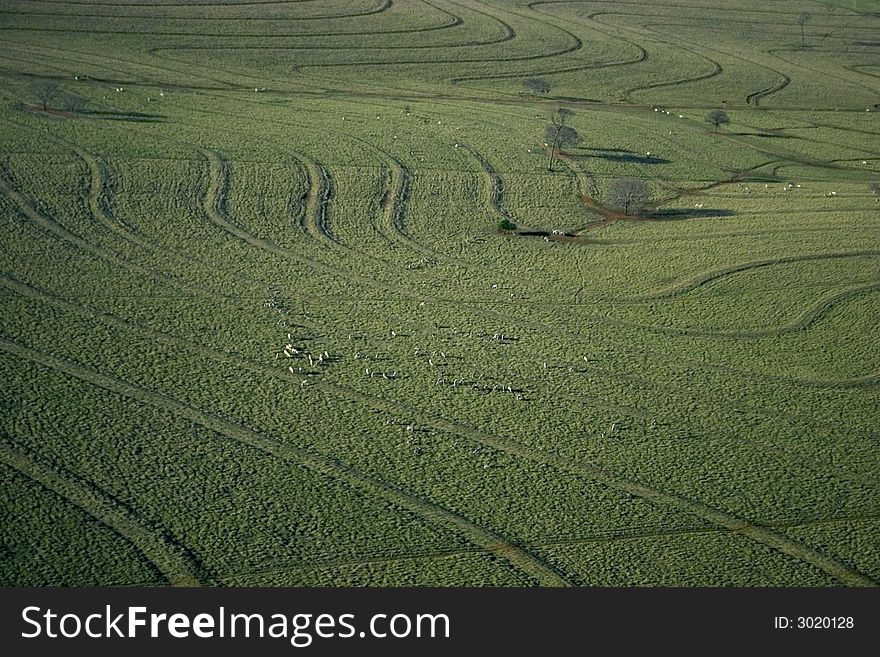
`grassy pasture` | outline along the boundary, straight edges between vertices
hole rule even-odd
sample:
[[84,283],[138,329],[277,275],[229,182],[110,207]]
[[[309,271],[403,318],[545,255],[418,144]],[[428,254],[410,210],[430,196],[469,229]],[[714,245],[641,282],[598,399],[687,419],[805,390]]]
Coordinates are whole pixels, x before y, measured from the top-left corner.
[[[841,0],[834,12],[812,2],[527,2],[523,0],[320,0],[300,3],[62,2],[14,0],[0,7],[0,405],[1,584],[348,585],[867,585],[880,583],[880,461],[877,457],[880,305],[880,146],[876,2]],[[655,200],[640,216],[620,219],[597,211],[613,179],[645,179]],[[566,105],[583,140],[550,171],[543,136],[549,110]],[[39,78],[88,100],[82,111],[40,111],[28,89]],[[552,88],[546,97],[528,95],[520,82],[529,75],[545,76]],[[715,132],[703,116],[715,107],[727,109],[731,122]],[[498,233],[504,217],[537,236]],[[803,43],[796,16],[810,12]]]

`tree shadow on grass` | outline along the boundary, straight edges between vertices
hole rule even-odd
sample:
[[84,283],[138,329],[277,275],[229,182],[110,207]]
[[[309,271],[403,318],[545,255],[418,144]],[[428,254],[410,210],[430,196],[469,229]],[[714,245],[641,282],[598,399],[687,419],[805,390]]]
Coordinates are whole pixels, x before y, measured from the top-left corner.
[[589,153],[580,152],[576,157],[585,158],[594,158],[603,159],[610,162],[618,162],[622,163],[646,165],[667,164],[672,161],[651,155],[644,155],[622,149],[602,149],[586,148],[581,151],[593,151]]
[[83,109],[76,112],[75,115],[90,118],[109,120],[141,122],[163,122],[167,117],[163,115],[155,114],[149,114],[137,112],[116,112],[108,111]]
[[730,217],[735,216],[735,212],[727,209],[711,208],[664,208],[660,209],[652,209],[644,210],[633,218],[639,218],[660,221],[669,221],[699,218],[709,218]]

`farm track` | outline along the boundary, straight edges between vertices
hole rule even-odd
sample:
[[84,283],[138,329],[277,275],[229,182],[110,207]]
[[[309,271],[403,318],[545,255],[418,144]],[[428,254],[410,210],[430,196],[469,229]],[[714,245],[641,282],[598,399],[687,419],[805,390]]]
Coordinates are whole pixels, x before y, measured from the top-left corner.
[[[702,45],[702,47],[743,62],[757,68],[769,71],[781,79],[774,84],[745,96],[746,104],[750,105],[753,101],[756,108],[759,104],[760,100],[765,99],[787,87],[791,81],[790,77],[781,71],[764,64],[760,64],[739,54],[731,53],[712,47]],[[656,29],[664,27],[683,28],[688,28],[688,24],[676,23],[644,23],[641,27],[654,34],[661,35],[676,42],[663,41],[665,44],[685,50],[711,61],[719,69],[718,74],[723,72],[721,65],[710,58],[706,56],[681,46],[681,38]],[[623,15],[634,16],[631,14],[623,14],[616,11],[614,15]],[[697,77],[690,81],[697,81]]]
[[[373,278],[358,275],[297,254],[270,241],[255,237],[229,220],[215,205],[216,192],[213,185],[209,189],[204,200],[207,217],[225,232],[257,248],[323,272],[337,275],[353,282],[359,282],[375,289],[380,289],[408,298],[423,300],[425,296],[407,291],[399,287],[382,283]],[[110,262],[122,262],[125,267],[152,278],[186,290],[197,296],[206,296],[205,290],[193,288],[136,265],[130,264],[112,253],[91,245],[33,209],[22,195],[10,188],[0,175],[0,190],[18,204],[35,223],[48,227],[66,241],[71,241],[85,251],[89,251]],[[652,357],[671,358],[685,361],[698,368],[808,385],[814,387],[871,387],[880,382],[880,373],[836,381],[803,380],[742,370],[724,365],[715,365],[692,359],[688,359],[651,349],[641,349]],[[515,319],[515,323],[543,332],[550,331],[556,335],[581,340],[584,335],[524,319]],[[508,322],[512,319],[506,314],[481,308],[472,304],[457,304],[461,309],[485,318]],[[595,315],[594,320],[613,326],[623,326],[622,322]],[[214,184],[219,184],[219,177]]]
[[191,286],[176,279],[137,264],[113,252],[90,243],[36,209],[35,205],[22,193],[15,189],[8,180],[5,172],[0,171],[0,192],[12,201],[18,208],[20,213],[32,223],[55,235],[57,238],[74,246],[84,253],[89,253],[108,262],[142,275],[160,284],[176,288],[198,297],[211,296],[205,290]]
[[[185,256],[158,243],[117,217],[110,207],[110,201],[112,192],[111,177],[106,162],[79,147],[70,145],[77,155],[86,165],[90,174],[88,197],[91,214],[103,225],[126,240],[146,250],[173,260],[179,265],[184,265],[183,269],[195,262],[209,270],[216,270],[219,263],[209,262],[192,255]],[[253,286],[262,286],[261,281],[236,274],[229,274],[234,280]],[[220,299],[228,298],[216,292],[212,293],[205,290],[205,294]]]
[[109,493],[101,490],[98,486],[48,463],[45,458],[31,454],[23,447],[12,443],[6,435],[0,442],[0,460],[34,482],[78,507],[138,550],[143,557],[171,586],[193,586],[214,584],[213,579],[192,553],[165,529],[147,524],[132,508]]
[[421,243],[410,235],[406,228],[406,216],[414,179],[414,174],[402,160],[386,150],[364,140],[357,140],[374,150],[385,160],[388,168],[388,187],[381,200],[379,208],[382,216],[380,232],[387,240],[390,245],[400,245],[429,258],[441,261],[465,269],[472,269],[478,266]]
[[[739,412],[752,412],[767,417],[784,419],[790,422],[803,422],[801,417],[773,410],[751,408],[742,404],[715,400],[706,400],[695,395],[688,389],[628,375],[595,366],[589,367],[578,365],[576,372],[591,372],[617,380],[637,383],[642,386],[659,388],[666,393],[671,392],[691,400],[696,399],[713,407],[725,408]],[[24,296],[94,319],[132,330],[138,328],[112,315],[93,310],[85,306],[66,301],[0,273],[0,284]],[[230,354],[215,355],[215,352],[209,352],[214,359],[225,364],[241,366],[250,371],[287,381],[289,377],[273,368],[265,367],[258,369],[259,365],[238,355]],[[206,347],[157,331],[140,327],[144,331],[151,334],[161,343],[167,343],[186,348],[194,353],[202,353]],[[756,447],[777,453],[801,465],[816,466],[814,462],[784,448],[779,448],[771,444],[748,441]],[[594,398],[589,405],[613,410],[625,416],[639,417],[644,419],[648,416],[647,412],[614,404],[597,402]],[[848,472],[836,471],[839,478],[867,483],[863,477]],[[557,395],[558,400],[566,400],[576,403],[581,399]],[[465,376],[476,381],[477,376],[472,372]],[[830,428],[837,430],[838,424],[831,424]],[[868,481],[868,485],[876,485],[875,481]],[[736,441],[743,440],[737,437]]]
[[[217,32],[192,32],[176,31],[170,32],[133,30],[91,31],[92,34],[115,34],[157,36],[193,36],[270,38],[275,37],[317,37],[340,36],[366,36],[378,34],[403,34],[435,31],[460,26],[463,22],[460,18],[451,13],[441,9],[427,0],[422,0],[422,4],[430,6],[439,12],[450,17],[445,23],[413,28],[389,30],[345,32],[303,32],[284,34]],[[309,17],[272,15],[270,19],[266,16],[161,16],[158,20],[169,21],[227,22],[232,23],[255,21],[271,21],[275,23],[358,17],[380,13],[380,10],[366,13],[352,14],[344,16],[321,16]],[[53,12],[2,10],[0,15],[27,16],[46,16],[70,18],[107,19],[126,19],[134,21],[143,21],[145,16],[131,13],[85,12],[60,14]],[[176,6],[181,7],[206,6],[216,9],[248,3],[223,3],[211,3],[140,5],[133,3],[126,3],[121,6],[130,7],[142,6],[157,9]],[[88,30],[69,29],[64,32],[88,32]],[[390,0],[384,0],[386,11],[391,5]],[[80,3],[89,6],[100,6],[100,3]],[[278,2],[253,3],[254,4],[282,4]],[[57,31],[53,29],[40,27],[41,31]],[[79,4],[62,2],[61,4]]]
[[[270,240],[258,237],[232,221],[225,209],[224,199],[227,185],[227,169],[226,162],[218,152],[205,149],[203,153],[209,164],[211,181],[203,201],[204,209],[208,220],[226,233],[252,246],[325,273],[331,273],[341,277],[385,290],[398,291],[396,287],[382,283],[376,279],[356,274],[347,269],[316,260],[293,251]],[[331,186],[323,188],[313,178],[311,184],[319,187],[314,197],[318,202],[313,204],[314,213],[305,213],[306,230],[343,254],[351,254],[355,252],[332,237],[327,228],[326,205],[332,198]],[[386,265],[386,261],[370,256],[371,259]]]
[[[245,2],[229,2],[215,3],[196,2],[192,3],[127,3],[123,6],[134,7],[144,7],[152,9],[160,9],[170,7],[184,7],[205,6],[215,8],[219,8],[235,6],[250,6],[288,4],[299,4],[307,0],[270,0],[262,2],[257,1]],[[388,10],[393,6],[393,0],[379,0],[378,5],[363,11],[338,14],[331,14],[289,18],[288,20],[308,21],[313,20],[324,20],[344,18],[355,18],[379,14]],[[40,0],[40,4],[53,4],[99,6],[118,7],[118,5],[102,2],[67,2],[63,0]]]
[[[412,60],[408,59],[373,62],[356,61],[342,62],[308,63],[301,65],[304,68],[364,67],[406,65],[413,64],[428,66],[435,66],[439,65],[496,62],[523,62],[538,61],[555,57],[577,51],[583,47],[581,40],[570,32],[561,28],[553,26],[557,30],[565,33],[575,40],[573,44],[548,52],[536,54],[528,54],[511,57],[490,58],[486,57],[480,58],[445,59],[435,58],[428,60]],[[211,50],[216,48],[201,46],[152,47],[148,52],[166,60],[186,64],[186,60],[177,60],[163,53],[179,50]],[[469,6],[469,10],[482,14],[501,24],[506,34],[497,43],[509,42],[515,40],[517,34],[510,25],[490,12],[476,9]],[[264,47],[256,47],[242,46],[236,50],[258,50]],[[458,47],[465,47],[471,44],[462,44]]]
[[[15,44],[16,51],[24,53],[28,56],[17,61],[32,62],[39,57],[47,57],[61,62],[63,67],[52,67],[70,71],[70,63],[85,64],[91,66],[100,66],[103,70],[128,75],[124,78],[118,77],[111,78],[107,77],[84,76],[84,79],[114,86],[132,86],[137,85],[159,87],[189,92],[195,89],[217,91],[227,91],[239,89],[252,88],[252,85],[234,84],[229,81],[192,73],[193,65],[189,64],[185,75],[210,83],[197,86],[168,80],[169,75],[173,77],[182,75],[181,71],[152,63],[146,64],[140,61],[117,59],[118,64],[125,64],[137,70],[146,70],[157,77],[141,77],[137,75],[133,77],[130,69],[108,67],[106,58],[97,57],[91,54],[73,50],[46,46],[31,50],[21,44]],[[39,76],[44,79],[53,79],[59,81],[68,81],[71,75],[50,74]],[[30,78],[38,76],[7,71],[14,76]]]
[[[635,57],[604,62],[596,62],[567,66],[556,66],[548,69],[532,70],[528,72],[458,76],[449,79],[450,84],[458,84],[469,81],[518,78],[527,75],[546,75],[581,71],[607,67],[628,65],[640,62],[647,58],[647,52],[638,45],[627,42],[636,48],[638,53]],[[561,52],[557,56],[567,55],[582,49],[584,44],[582,39],[568,29],[560,27],[550,21],[533,16],[510,11],[508,12],[532,22],[542,24],[567,35],[575,44],[571,49]],[[525,6],[529,9],[534,11],[532,5],[537,3],[532,3]]]
[[470,152],[477,161],[481,167],[486,184],[487,196],[486,200],[491,209],[500,219],[514,222],[514,217],[508,212],[504,206],[504,184],[502,178],[486,158],[470,145],[464,144],[464,148]]
[[[765,51],[770,55],[779,59],[794,67],[808,70],[820,76],[828,75],[828,72],[820,69],[809,67],[801,63],[794,62],[778,55],[775,53],[793,53],[802,51],[789,48],[779,48]],[[872,85],[866,84],[859,79],[865,74],[857,73],[858,79],[851,79],[847,75],[846,83],[859,87],[876,97],[878,92],[876,85]],[[823,52],[831,52],[840,53],[845,51],[826,50]]]
[[[212,200],[215,193],[212,186],[205,198],[205,206],[211,221],[230,234],[255,247],[298,262],[327,273],[333,273],[354,282],[363,283],[372,288],[383,289],[403,297],[424,300],[430,297],[410,292],[399,287],[382,283],[373,278],[365,277],[306,258],[267,240],[255,237],[235,224],[223,214],[218,212]],[[768,380],[782,381],[820,387],[858,387],[873,386],[880,381],[880,373],[837,381],[802,380],[750,371],[744,371],[725,365],[716,365],[663,352],[648,348],[641,348],[643,352],[654,358],[673,359],[688,363],[697,368],[751,376]],[[459,309],[485,318],[507,322],[514,321],[519,325],[531,328],[543,333],[549,332],[558,336],[580,340],[584,338],[583,334],[550,326],[544,323],[523,319],[512,320],[510,316],[494,311],[481,308],[473,304],[457,303]],[[623,322],[596,315],[585,318],[613,326],[625,326]],[[437,298],[431,301],[442,301]]]
[[0,339],[0,349],[17,357],[78,379],[127,398],[136,400],[194,422],[209,430],[284,461],[288,461],[317,473],[343,482],[354,488],[384,499],[434,524],[451,529],[527,574],[542,586],[568,586],[568,582],[558,573],[521,547],[510,542],[500,535],[472,523],[463,517],[427,500],[409,493],[383,480],[378,480],[330,457],[305,450],[217,415],[206,412],[156,392],[122,380],[103,375],[75,362],[55,358],[8,340]]
[[[454,557],[489,555],[487,551],[477,548],[471,549],[420,551],[413,551],[403,556],[372,555],[357,559],[345,559],[331,560],[306,564],[295,564],[257,571],[227,573],[221,576],[225,579],[262,577],[279,574],[356,566],[426,560],[444,559]],[[549,549],[570,546],[588,545],[657,538],[667,538],[685,536],[700,536],[716,534],[729,534],[728,529],[712,528],[688,528],[659,530],[629,531],[612,530],[574,538],[543,538],[527,543],[530,547],[538,549]],[[774,523],[772,527],[780,530],[814,526],[819,526],[845,522],[876,522],[878,517],[864,517],[862,518],[832,518],[808,522]]]
[[763,329],[749,330],[715,330],[696,328],[679,328],[637,325],[642,330],[648,330],[677,335],[691,335],[711,337],[747,339],[759,338],[785,334],[805,329],[823,314],[838,304],[860,295],[880,289],[880,283],[873,283],[865,285],[854,287],[832,295],[817,302],[791,321],[784,324]]
[[864,250],[834,253],[820,253],[796,255],[741,263],[707,271],[680,283],[654,292],[626,298],[615,298],[616,302],[639,302],[660,300],[689,292],[706,284],[736,273],[782,264],[822,260],[872,256],[880,256],[880,250]]
[[[675,509],[698,517],[712,524],[720,526],[826,572],[845,584],[853,586],[877,586],[869,577],[827,556],[796,542],[773,530],[672,492],[665,491],[634,481],[621,478],[602,468],[587,462],[573,462],[544,453],[533,452],[524,446],[461,424],[426,412],[426,419],[434,426],[472,439],[490,447],[528,461],[554,467],[561,471],[580,476],[643,499],[658,506]],[[385,402],[390,411],[405,412],[410,408],[397,402]],[[353,394],[361,395],[350,389]]]
[[[821,569],[848,585],[875,585],[869,578],[824,555],[791,540],[765,527],[671,492],[660,490],[635,481],[620,478],[607,470],[588,462],[574,462],[542,452],[534,452],[525,446],[426,411],[421,411],[404,403],[371,396],[344,385],[321,382],[314,385],[376,409],[385,410],[394,415],[417,415],[419,421],[444,431],[456,434],[523,460],[555,468],[608,486],[664,507],[676,509],[737,533]],[[325,461],[337,464],[327,457],[311,455],[317,462],[305,457],[309,453],[297,448],[280,444],[253,431],[215,416],[211,416],[170,398],[96,373],[81,366],[53,358],[6,340],[0,340],[0,348],[27,359],[67,373],[117,393],[165,408],[209,428],[276,455],[284,457],[285,449],[305,462],[317,463],[315,469],[325,472],[329,469]],[[282,371],[252,363],[241,358],[225,355],[218,359],[244,366],[251,371],[289,380]],[[186,340],[152,331],[159,341],[192,348]],[[523,554],[508,554],[509,546],[503,553],[520,568]],[[99,315],[108,318],[115,324],[123,326],[128,323],[108,315]],[[27,287],[13,283],[16,291],[24,291]],[[47,296],[33,290],[30,295]],[[9,285],[10,279],[4,276],[4,285]],[[345,472],[352,472],[346,465]],[[74,306],[55,300],[63,305]],[[535,573],[523,567],[526,572]]]

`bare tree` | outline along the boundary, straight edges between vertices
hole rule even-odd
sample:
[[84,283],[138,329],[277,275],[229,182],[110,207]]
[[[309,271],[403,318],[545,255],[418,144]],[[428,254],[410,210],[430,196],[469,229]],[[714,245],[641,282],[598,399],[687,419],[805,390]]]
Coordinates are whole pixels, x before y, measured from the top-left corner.
[[545,140],[551,147],[548,170],[553,172],[553,166],[557,153],[566,148],[573,147],[580,143],[581,138],[578,132],[565,124],[569,119],[574,116],[574,112],[565,108],[558,108],[551,113],[551,124],[546,127],[545,132]]
[[86,98],[74,93],[66,93],[61,96],[61,105],[63,109],[71,113],[76,113],[83,110],[87,102]]
[[607,201],[611,207],[622,209],[625,215],[629,215],[639,211],[650,198],[650,190],[647,184],[641,180],[633,178],[624,178],[615,180],[610,184],[606,194]]
[[819,41],[823,41],[831,35],[832,31],[830,26],[830,22],[833,14],[835,14],[837,7],[831,4],[826,4],[825,7],[826,11],[825,16],[825,32],[822,37],[823,38]]
[[718,130],[722,124],[726,124],[730,123],[730,119],[725,111],[720,109],[710,111],[705,117],[705,120],[709,123],[715,126],[716,130]]
[[805,37],[804,26],[810,19],[810,14],[802,13],[797,16],[797,22],[800,26],[802,41],[801,48],[805,48]]
[[550,84],[546,79],[539,77],[531,77],[523,80],[522,85],[534,94],[541,95],[546,95],[550,90]]
[[49,80],[37,80],[30,85],[31,93],[36,100],[41,104],[44,111],[48,109],[48,105],[52,102],[59,93],[59,89],[56,83]]

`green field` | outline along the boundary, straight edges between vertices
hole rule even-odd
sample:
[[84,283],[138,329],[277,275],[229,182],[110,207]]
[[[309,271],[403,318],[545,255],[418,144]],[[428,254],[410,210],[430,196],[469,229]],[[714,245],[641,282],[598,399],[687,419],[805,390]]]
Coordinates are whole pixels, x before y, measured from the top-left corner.
[[[3,472],[0,585],[843,586],[880,581],[880,1],[747,1],[413,0],[265,0],[195,3],[178,0],[4,0],[0,5],[0,468]],[[582,139],[550,173],[543,135],[551,110],[568,107]],[[604,199],[613,180],[626,176],[647,181],[654,201],[634,218],[610,211]],[[539,75],[551,85],[546,96],[526,92],[522,79]],[[59,92],[43,109],[33,90],[48,80]],[[713,109],[725,109],[731,122],[717,131],[703,119]],[[505,217],[531,236],[497,230]],[[86,104],[66,108],[71,93]]]

